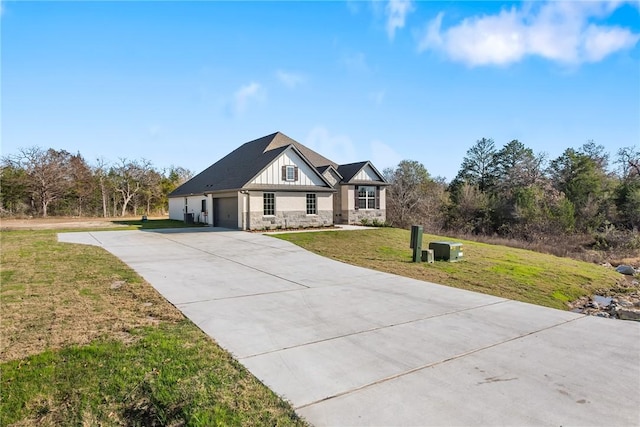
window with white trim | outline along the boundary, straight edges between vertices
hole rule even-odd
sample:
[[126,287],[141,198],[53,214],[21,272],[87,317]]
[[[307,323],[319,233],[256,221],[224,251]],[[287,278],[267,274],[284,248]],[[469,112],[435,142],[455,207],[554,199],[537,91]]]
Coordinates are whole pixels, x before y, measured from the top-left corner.
[[376,209],[376,188],[373,186],[358,186],[358,205],[359,209]]
[[263,196],[263,215],[267,216],[267,215],[271,216],[275,215],[275,194],[273,193],[264,193]]
[[316,215],[317,213],[317,195],[315,194],[310,193],[306,195],[306,211],[307,215]]

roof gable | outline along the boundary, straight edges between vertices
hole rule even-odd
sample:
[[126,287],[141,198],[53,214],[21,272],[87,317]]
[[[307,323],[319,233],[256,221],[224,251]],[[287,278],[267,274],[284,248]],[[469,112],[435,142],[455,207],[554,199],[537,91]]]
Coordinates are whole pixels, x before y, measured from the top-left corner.
[[[247,184],[247,186],[256,185],[285,185],[293,187],[300,186],[311,186],[332,187],[325,177],[311,164],[293,144],[272,150],[273,151],[279,151],[284,148],[280,155],[272,161],[254,176]],[[295,166],[299,169],[297,181],[282,181],[282,168],[285,166]]]
[[360,162],[342,165],[338,166],[338,171],[343,177],[342,183],[363,182],[379,182],[386,183],[385,179],[369,161]]
[[317,170],[331,185],[333,187],[342,180],[342,177],[334,167],[330,165],[319,167],[318,166]]
[[294,145],[307,159],[313,166],[318,167],[331,165],[332,167],[337,168],[338,166],[336,163],[328,159],[316,152],[294,140],[285,135],[280,132],[277,132],[271,142],[265,150],[269,150],[281,147],[287,145]]
[[281,133],[277,132],[246,143],[236,149],[173,191],[169,196],[178,196],[228,190],[239,190],[249,183],[288,149],[294,149],[300,157],[327,186],[332,187],[321,174],[317,171],[316,167],[325,164],[333,165],[334,163],[308,148]]

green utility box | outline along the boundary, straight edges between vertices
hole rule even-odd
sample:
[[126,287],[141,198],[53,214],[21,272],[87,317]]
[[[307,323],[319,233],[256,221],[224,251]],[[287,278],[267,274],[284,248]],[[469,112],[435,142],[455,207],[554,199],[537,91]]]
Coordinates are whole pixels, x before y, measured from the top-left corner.
[[413,249],[413,256],[412,258],[413,262],[419,263],[421,261],[422,249],[423,227],[415,225],[411,227],[411,233],[410,248]]
[[442,241],[444,242],[429,242],[429,249],[433,250],[434,254],[435,261],[444,261],[455,262],[459,261],[463,259],[463,247],[462,243],[450,242]]

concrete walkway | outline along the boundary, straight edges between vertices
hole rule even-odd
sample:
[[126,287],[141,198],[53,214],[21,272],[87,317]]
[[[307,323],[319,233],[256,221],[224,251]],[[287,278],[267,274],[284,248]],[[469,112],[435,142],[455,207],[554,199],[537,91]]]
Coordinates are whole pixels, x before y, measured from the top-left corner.
[[461,290],[352,266],[320,257],[279,239],[252,233],[206,229],[85,232],[59,234],[59,241],[102,246],[131,266],[171,302],[275,392],[291,402],[299,414],[316,426],[394,425],[482,425],[619,426],[640,425],[640,323],[590,317]]

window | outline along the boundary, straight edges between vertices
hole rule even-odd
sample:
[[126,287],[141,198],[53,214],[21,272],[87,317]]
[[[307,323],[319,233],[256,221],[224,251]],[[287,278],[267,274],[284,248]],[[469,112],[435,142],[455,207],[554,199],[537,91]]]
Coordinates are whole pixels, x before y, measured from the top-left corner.
[[316,215],[317,213],[317,198],[316,194],[307,194],[306,197],[306,211],[307,215]]
[[286,166],[282,166],[282,180],[285,181],[298,181],[298,167],[291,165],[284,165]]
[[264,193],[263,196],[263,214],[266,215],[275,215],[275,194],[273,193]]
[[359,186],[357,191],[358,197],[358,201],[357,205],[359,209],[376,209],[376,188],[372,186]]

